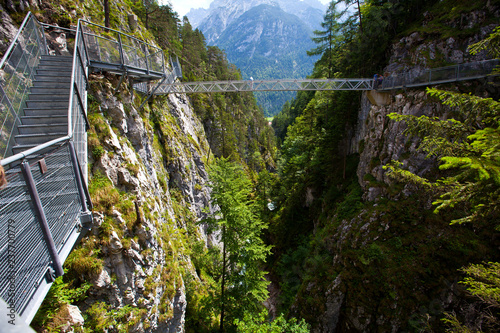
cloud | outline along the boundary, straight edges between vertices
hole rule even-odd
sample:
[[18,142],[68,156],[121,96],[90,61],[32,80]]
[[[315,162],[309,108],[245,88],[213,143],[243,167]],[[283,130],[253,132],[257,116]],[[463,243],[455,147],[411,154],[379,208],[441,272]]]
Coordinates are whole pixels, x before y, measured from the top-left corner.
[[161,0],[159,1],[163,4],[169,3],[171,4],[173,9],[178,13],[181,20],[183,16],[187,14],[191,8],[208,8],[212,0]]
[[[191,8],[209,8],[210,4],[214,0],[158,0],[162,4],[167,4],[167,3],[171,4],[173,9],[178,13],[180,18],[187,14]],[[323,4],[327,4],[332,0],[318,0]]]

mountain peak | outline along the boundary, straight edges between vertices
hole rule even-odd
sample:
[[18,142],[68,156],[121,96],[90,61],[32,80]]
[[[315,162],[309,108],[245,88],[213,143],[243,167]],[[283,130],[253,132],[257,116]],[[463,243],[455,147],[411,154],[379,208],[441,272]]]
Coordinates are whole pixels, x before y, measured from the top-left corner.
[[[210,5],[209,9],[192,9],[187,15],[191,23],[194,28],[199,27],[204,33],[209,44],[214,41],[231,22],[239,17],[244,13],[254,7],[264,4],[274,6],[278,6],[288,13],[296,15],[314,30],[318,28],[321,21],[313,20],[319,15],[321,19],[327,7],[317,0],[214,0]],[[206,29],[210,26],[214,26],[213,29]],[[218,20],[218,24],[214,25]]]

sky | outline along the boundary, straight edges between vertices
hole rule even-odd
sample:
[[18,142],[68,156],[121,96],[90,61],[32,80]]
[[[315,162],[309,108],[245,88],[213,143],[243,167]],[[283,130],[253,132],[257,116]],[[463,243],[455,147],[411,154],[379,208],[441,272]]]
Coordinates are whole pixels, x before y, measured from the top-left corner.
[[[159,2],[164,3],[170,3],[175,11],[179,14],[179,18],[181,18],[188,13],[191,8],[208,8],[210,4],[213,0],[160,0]],[[332,0],[318,0],[323,4],[327,4]]]

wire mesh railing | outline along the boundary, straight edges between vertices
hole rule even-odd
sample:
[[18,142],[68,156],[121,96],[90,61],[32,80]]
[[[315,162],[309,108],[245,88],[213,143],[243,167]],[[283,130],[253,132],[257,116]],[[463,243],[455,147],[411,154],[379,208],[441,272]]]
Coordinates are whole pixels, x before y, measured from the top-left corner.
[[[494,68],[500,64],[499,59],[493,59],[421,71],[392,75],[379,80],[361,78],[355,79],[284,79],[262,80],[216,81],[178,82],[172,80],[166,80],[155,90],[155,94],[186,93],[242,92],[247,91],[257,92],[262,91],[309,91],[314,90],[318,91],[325,90],[387,90],[430,85],[482,78],[491,74]],[[145,85],[135,88],[141,91],[147,90]],[[175,65],[173,72],[180,71]]]
[[98,68],[102,66],[106,69],[110,69],[113,64],[118,72],[120,70],[138,71],[147,75],[155,74],[159,77],[163,76],[165,69],[164,57],[163,50],[134,37],[113,29],[104,27],[87,21],[82,21],[84,34],[84,39],[92,66]]
[[70,84],[70,97],[68,111],[68,136],[72,138],[75,146],[75,149],[83,171],[85,180],[87,183],[87,130],[89,126],[87,116],[87,97],[89,56],[88,51],[85,46],[82,21],[79,19],[76,33],[74,53],[73,56],[73,69]]
[[[8,186],[0,191],[0,265],[7,269],[2,269],[0,275],[0,296],[18,313],[29,322],[37,310],[33,303],[38,301],[36,295],[43,294],[45,290],[53,278],[54,260],[50,254],[44,238],[42,225],[33,211],[32,197],[26,190],[28,180],[23,176],[20,163],[7,171]],[[66,255],[73,246],[73,241],[79,232],[79,218],[82,206],[76,182],[78,175],[74,173],[75,167],[71,161],[69,145],[66,143],[59,147],[52,147],[43,151],[27,160],[31,168],[31,174],[38,192],[42,208],[56,249],[62,263],[66,259]]]
[[487,60],[467,63],[413,72],[388,76],[380,83],[375,83],[375,88],[378,89],[385,90],[396,89],[406,87],[414,87],[430,85],[447,83],[466,80],[470,80],[485,77],[491,74],[495,68],[500,65],[500,60],[496,59]]
[[0,160],[12,154],[13,139],[17,132],[18,125],[20,125],[20,118],[31,87],[41,55],[47,54],[47,47],[42,27],[32,14],[28,13],[20,28],[18,33],[3,57],[0,63]]

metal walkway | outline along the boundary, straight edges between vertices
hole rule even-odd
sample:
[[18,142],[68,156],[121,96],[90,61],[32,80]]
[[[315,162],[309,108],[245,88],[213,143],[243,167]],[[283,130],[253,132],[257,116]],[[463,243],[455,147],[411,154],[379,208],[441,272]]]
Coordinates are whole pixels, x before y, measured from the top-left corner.
[[417,87],[483,78],[489,75],[495,67],[499,65],[499,60],[495,59],[485,61],[469,63],[427,70],[418,73],[394,75],[384,79],[381,83],[376,82],[372,79],[361,78],[353,79],[289,79],[222,81],[178,82],[164,83],[157,88],[155,94],[186,93],[242,92],[285,91],[348,90],[387,90],[398,89],[408,87]]
[[80,20],[76,30],[70,31],[75,37],[72,57],[50,55],[44,31],[53,27],[39,23],[30,12],[23,22],[16,36],[0,62],[0,164],[5,168],[7,185],[0,189],[0,296],[18,316],[18,320],[29,324],[39,307],[55,278],[64,274],[63,264],[72,249],[92,226],[92,204],[88,190],[87,159],[87,103],[88,75],[90,71],[105,71],[119,74],[134,82],[144,83],[149,81],[169,78],[169,83],[173,78],[170,73],[166,73],[163,50],[120,32]]

